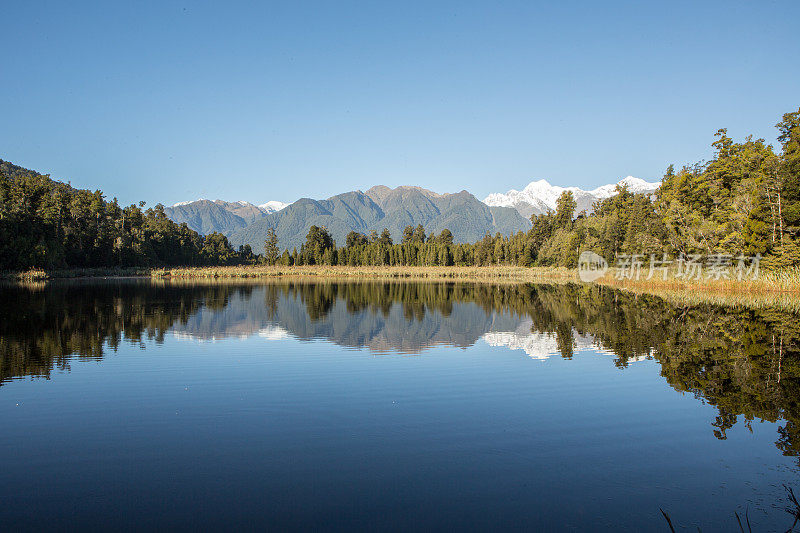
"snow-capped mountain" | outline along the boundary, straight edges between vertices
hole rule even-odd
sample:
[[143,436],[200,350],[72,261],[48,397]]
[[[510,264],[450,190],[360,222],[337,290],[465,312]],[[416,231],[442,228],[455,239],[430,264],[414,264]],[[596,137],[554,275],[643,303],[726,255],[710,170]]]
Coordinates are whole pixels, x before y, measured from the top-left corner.
[[208,200],[203,198],[193,201],[179,202],[170,207],[165,207],[165,214],[172,220],[179,223],[185,223],[192,229],[204,235],[214,232],[230,235],[235,231],[249,225],[282,209],[288,205],[282,202],[272,201],[258,206],[246,201],[239,201],[229,202],[221,200]]
[[[256,209],[266,214],[270,214],[281,210],[291,204],[278,201],[269,201],[259,205],[255,205],[249,202],[245,201],[226,202],[222,200],[217,200],[213,202],[231,211],[242,209],[251,210]],[[209,202],[206,198],[201,198],[196,200],[177,202],[170,207],[178,207],[203,202]]]
[[604,185],[588,191],[575,187],[561,187],[552,185],[544,179],[531,182],[521,191],[511,189],[506,193],[491,193],[483,202],[490,206],[514,207],[522,216],[527,218],[534,214],[543,214],[550,210],[555,210],[558,197],[565,191],[572,191],[577,203],[576,214],[584,210],[590,212],[595,201],[611,197],[616,194],[616,185],[626,186],[631,193],[652,193],[660,186],[660,182],[649,182],[629,175],[615,184]]
[[187,201],[178,202],[172,205],[171,207],[178,207],[187,205],[192,204],[198,202],[209,201],[204,198],[198,198],[200,199]]
[[261,205],[256,206],[263,211],[268,214],[276,212],[281,210],[291,204],[278,201],[269,201]]

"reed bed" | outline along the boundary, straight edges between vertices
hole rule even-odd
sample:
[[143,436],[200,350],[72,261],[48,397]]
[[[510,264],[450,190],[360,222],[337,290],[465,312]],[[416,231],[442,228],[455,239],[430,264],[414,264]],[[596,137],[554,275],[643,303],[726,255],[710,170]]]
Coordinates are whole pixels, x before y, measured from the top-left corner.
[[687,280],[670,277],[666,280],[661,277],[654,277],[648,280],[643,276],[639,279],[618,279],[614,270],[608,272],[596,283],[637,294],[658,296],[676,305],[698,305],[705,304],[756,309],[772,308],[800,315],[800,270],[795,268],[779,271],[761,271],[757,280],[719,279],[707,279]]
[[[519,281],[580,281],[577,270],[560,267],[535,267],[531,268],[508,266],[454,267],[432,266],[428,267],[378,266],[362,266],[358,267],[317,265],[313,266],[258,266],[194,267],[150,270],[150,276],[156,278],[242,278],[301,277],[432,279],[509,279]],[[725,293],[800,292],[800,267],[778,271],[761,271],[757,280],[719,279],[702,278],[694,280],[680,279],[672,276],[665,280],[660,276],[655,276],[648,280],[644,274],[637,279],[620,278],[616,269],[610,269],[597,283],[618,288],[661,291],[705,291]]]
[[770,291],[759,292],[749,291],[729,291],[673,289],[662,289],[646,286],[628,287],[615,287],[614,288],[639,295],[657,296],[675,305],[686,306],[693,306],[706,304],[729,307],[756,309],[775,309],[795,314],[800,314],[800,293],[796,292]]
[[9,273],[5,276],[7,279],[11,279],[22,282],[39,282],[47,280],[50,277],[46,271],[39,269],[31,269],[21,272],[13,272]]
[[469,267],[412,267],[390,266],[367,267],[329,266],[248,266],[246,267],[211,267],[160,269],[151,271],[151,277],[158,278],[185,279],[199,278],[212,279],[235,279],[288,277],[295,278],[385,279],[472,280],[511,280],[520,282],[550,280],[577,281],[577,271],[564,268],[530,268],[507,266]]
[[638,278],[629,279],[620,275],[618,269],[611,269],[602,277],[597,280],[598,283],[618,288],[641,289],[660,291],[695,291],[726,293],[756,293],[775,292],[800,293],[800,268],[794,267],[776,271],[761,270],[756,279],[744,279],[740,280],[735,277],[715,279],[703,276],[698,279],[687,280],[675,277],[671,272],[665,281],[661,275],[653,276],[649,281],[644,273]]

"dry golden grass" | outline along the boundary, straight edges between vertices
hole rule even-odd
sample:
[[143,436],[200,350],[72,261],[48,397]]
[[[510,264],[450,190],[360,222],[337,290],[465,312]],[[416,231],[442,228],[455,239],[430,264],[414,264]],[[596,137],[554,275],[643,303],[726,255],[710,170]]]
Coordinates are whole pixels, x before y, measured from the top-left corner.
[[705,304],[733,307],[751,308],[758,309],[771,308],[793,313],[800,313],[800,292],[794,291],[743,291],[727,290],[723,291],[705,288],[699,289],[693,289],[687,288],[677,289],[649,286],[619,286],[609,285],[616,289],[642,295],[656,296],[677,305],[684,305],[691,306]]
[[793,268],[779,271],[760,271],[756,280],[748,279],[716,279],[704,277],[691,280],[680,279],[670,275],[665,281],[662,276],[657,275],[648,280],[645,272],[637,279],[618,279],[618,273],[617,269],[611,269],[601,278],[596,281],[598,283],[618,288],[625,288],[639,290],[670,291],[728,293],[800,293],[800,269]]
[[654,277],[648,281],[643,275],[640,279],[617,279],[615,271],[611,270],[596,282],[600,284],[634,293],[658,296],[677,305],[690,305],[707,304],[751,308],[772,308],[794,313],[800,313],[800,271],[794,269],[774,272],[762,271],[756,280],[714,279],[685,280],[672,278],[665,280],[661,277]]
[[23,282],[38,282],[46,280],[50,277],[46,271],[39,269],[31,269],[29,270],[12,274],[12,279]]
[[[193,267],[150,270],[151,278],[190,279],[194,278],[217,279],[281,278],[288,277],[296,278],[315,277],[350,279],[357,278],[498,280],[529,281],[579,281],[577,270],[560,267],[536,267],[530,268],[510,266],[458,267],[432,266],[428,267],[370,266],[357,267],[316,265],[312,266],[242,266],[220,267]],[[773,292],[800,292],[800,269],[785,270],[776,272],[761,271],[757,280],[715,279],[702,278],[697,280],[687,280],[671,277],[666,280],[657,275],[648,280],[644,274],[637,279],[618,279],[616,269],[610,269],[597,283],[614,287],[640,290],[754,293]]]
[[[246,267],[213,267],[168,269],[151,271],[151,277],[170,283],[231,282],[277,280],[355,280],[464,281],[500,283],[522,283],[526,282],[553,283],[580,282],[576,270],[563,268],[495,266],[477,267],[373,267],[311,266],[291,267],[250,266]],[[643,275],[639,280],[616,279],[616,271],[612,269],[597,281],[598,284],[642,294],[656,295],[680,305],[713,304],[763,308],[774,307],[793,312],[800,312],[800,271],[761,272],[758,280],[724,280],[703,279],[689,281],[671,278],[666,281],[657,276],[647,281]]]
[[529,281],[554,280],[573,281],[578,280],[576,271],[564,268],[529,268],[506,266],[468,267],[407,267],[393,266],[367,267],[329,266],[301,266],[295,267],[273,266],[248,266],[246,267],[209,267],[164,269],[151,271],[151,276],[157,278],[188,279],[194,278],[229,279],[268,278],[303,278],[380,279],[387,278],[391,279],[464,280],[508,280],[522,282]]

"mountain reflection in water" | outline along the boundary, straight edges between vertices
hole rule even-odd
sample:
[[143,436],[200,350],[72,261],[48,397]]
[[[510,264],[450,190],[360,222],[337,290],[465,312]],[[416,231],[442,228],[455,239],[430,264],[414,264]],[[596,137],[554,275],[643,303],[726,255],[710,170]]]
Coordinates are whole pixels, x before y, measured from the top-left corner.
[[322,339],[347,348],[364,348],[377,353],[420,354],[436,344],[467,348],[482,339],[489,345],[521,350],[538,360],[557,354],[567,359],[583,349],[613,354],[613,363],[622,369],[632,362],[651,357],[660,364],[662,375],[673,389],[690,393],[717,408],[718,415],[711,423],[714,435],[722,440],[741,414],[747,428],[753,420],[782,421],[776,445],[786,455],[797,455],[800,450],[800,359],[799,355],[800,322],[796,314],[772,309],[730,308],[706,304],[677,306],[657,297],[636,295],[597,286],[564,285],[376,282],[281,282],[265,284],[176,284],[143,280],[99,282],[63,282],[35,288],[8,286],[1,288],[4,304],[0,309],[0,383],[24,376],[49,376],[53,369],[68,370],[71,358],[99,358],[125,341],[146,345],[145,340],[163,344],[166,336],[203,341],[258,335],[269,341],[291,337],[301,340]]

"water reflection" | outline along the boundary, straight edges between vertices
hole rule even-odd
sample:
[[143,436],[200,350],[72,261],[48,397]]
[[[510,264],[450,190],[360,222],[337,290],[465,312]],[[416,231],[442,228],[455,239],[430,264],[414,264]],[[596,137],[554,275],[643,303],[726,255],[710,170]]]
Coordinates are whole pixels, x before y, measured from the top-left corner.
[[72,357],[101,359],[107,349],[114,350],[124,341],[146,345],[145,341],[164,342],[168,335],[197,342],[258,335],[266,339],[323,339],[347,348],[366,348],[377,353],[419,354],[436,344],[466,348],[481,340],[490,345],[522,350],[532,358],[543,359],[555,354],[568,359],[584,349],[612,353],[614,364],[621,368],[647,357],[659,362],[662,375],[673,389],[692,394],[717,408],[718,414],[711,423],[713,434],[721,440],[740,417],[748,428],[753,420],[782,421],[776,445],[785,455],[797,455],[800,450],[800,355],[799,351],[800,323],[796,314],[772,309],[731,308],[713,305],[675,305],[656,297],[630,294],[596,286],[558,285],[495,285],[460,283],[282,283],[250,285],[176,284],[118,280],[105,282],[56,283],[43,287],[3,287],[0,311],[0,383],[23,376],[49,376],[53,369],[68,369]]

